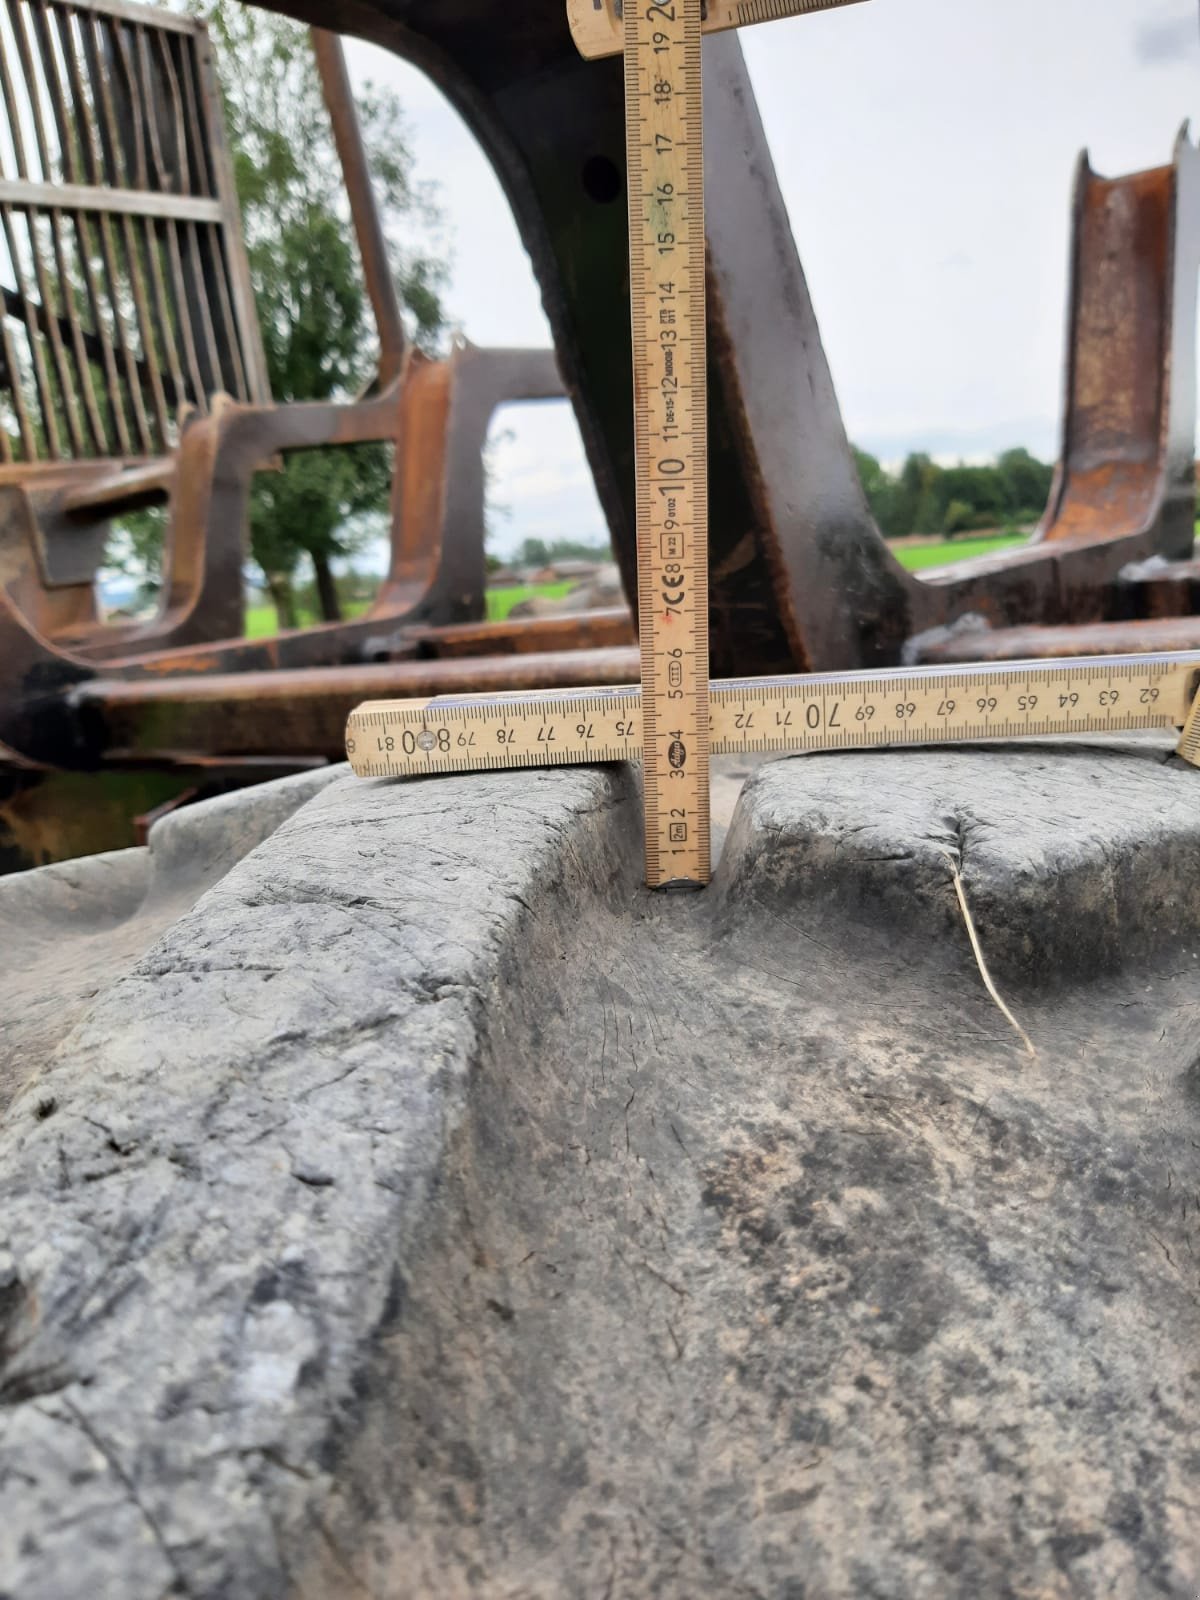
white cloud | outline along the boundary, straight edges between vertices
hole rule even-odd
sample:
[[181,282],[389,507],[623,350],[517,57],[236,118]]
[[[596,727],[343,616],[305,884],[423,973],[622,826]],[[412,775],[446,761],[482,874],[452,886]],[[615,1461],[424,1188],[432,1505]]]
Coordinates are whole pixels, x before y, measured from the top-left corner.
[[526,538],[556,539],[565,538],[597,543],[607,542],[607,528],[595,492],[575,418],[567,401],[504,406],[492,422],[491,500],[503,513],[492,517],[490,543],[493,553],[503,557],[513,554]]

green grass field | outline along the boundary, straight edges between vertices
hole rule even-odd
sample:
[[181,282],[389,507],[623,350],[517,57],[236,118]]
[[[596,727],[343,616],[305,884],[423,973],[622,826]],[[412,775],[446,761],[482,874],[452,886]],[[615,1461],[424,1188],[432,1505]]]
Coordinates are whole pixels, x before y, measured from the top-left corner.
[[[274,605],[269,602],[249,607],[246,612],[245,637],[252,639],[270,636],[280,631]],[[369,602],[363,601],[345,606],[345,615],[348,620],[355,618],[367,610]],[[297,618],[297,626],[307,627],[316,623],[319,619],[313,614],[300,607]]]
[[534,597],[561,598],[574,586],[569,580],[552,583],[533,585],[514,585],[488,591],[486,599],[488,621],[503,621],[515,605]]
[[[268,603],[249,607],[246,612],[245,623],[245,636],[252,639],[269,636],[278,631],[277,614],[274,606]],[[299,620],[306,623],[311,619],[302,616]]]
[[897,543],[890,547],[900,564],[911,572],[991,553],[1024,543],[1027,537],[1021,533],[975,538],[961,538],[950,541],[939,540],[926,543]]
[[[911,572],[1001,550],[1025,542],[1022,534],[893,545],[891,549],[903,566]],[[488,591],[486,599],[488,621],[503,621],[515,605],[532,597],[561,598],[573,587],[569,581],[534,585],[514,585]],[[275,607],[267,603],[248,608],[246,619],[246,638],[267,637],[278,631]],[[368,601],[346,606],[347,620],[360,615],[367,609]],[[302,610],[298,619],[300,627],[316,623],[316,617]]]
[[[505,619],[515,604],[535,596],[559,598],[566,594],[573,585],[568,580],[560,582],[536,585],[516,585],[488,591],[486,599],[488,621],[500,621]],[[252,639],[269,636],[279,631],[275,607],[269,602],[247,608],[245,636]],[[360,615],[369,607],[366,601],[346,606],[345,615],[348,620]],[[313,614],[301,609],[298,615],[298,626],[311,626],[318,620]]]

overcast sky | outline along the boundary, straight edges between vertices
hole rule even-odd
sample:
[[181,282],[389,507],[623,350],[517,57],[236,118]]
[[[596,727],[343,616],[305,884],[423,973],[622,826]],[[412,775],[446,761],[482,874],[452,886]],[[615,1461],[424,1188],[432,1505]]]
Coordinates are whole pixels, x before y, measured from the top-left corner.
[[[1052,457],[1057,445],[1071,185],[1077,153],[1087,146],[1097,172],[1114,175],[1167,162],[1180,124],[1191,116],[1200,132],[1200,36],[1196,0],[871,0],[866,4],[743,30],[741,35],[850,436],[890,461],[913,449],[979,456],[1019,443]],[[532,274],[496,179],[457,115],[417,72],[381,51],[350,41],[351,75],[394,83],[408,108],[420,175],[436,181],[451,224],[454,262],[447,302],[451,315],[478,344],[543,344],[550,338]],[[506,410],[500,423],[517,434],[503,449],[501,496],[513,509],[496,542],[501,551],[528,535],[592,535],[603,527],[565,406]]]

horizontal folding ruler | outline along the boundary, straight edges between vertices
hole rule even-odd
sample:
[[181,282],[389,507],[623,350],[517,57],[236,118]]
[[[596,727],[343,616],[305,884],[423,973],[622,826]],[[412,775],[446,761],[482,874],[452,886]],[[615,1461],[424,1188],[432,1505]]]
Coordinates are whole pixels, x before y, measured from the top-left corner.
[[572,32],[584,56],[624,51],[633,353],[641,686],[366,703],[350,714],[345,747],[355,773],[373,778],[640,759],[643,767],[647,883],[652,887],[705,884],[710,876],[709,756],[717,754],[779,753],[1184,728],[1179,753],[1200,767],[1200,652],[820,675],[709,683],[701,32],[831,8],[851,0],[567,0]]

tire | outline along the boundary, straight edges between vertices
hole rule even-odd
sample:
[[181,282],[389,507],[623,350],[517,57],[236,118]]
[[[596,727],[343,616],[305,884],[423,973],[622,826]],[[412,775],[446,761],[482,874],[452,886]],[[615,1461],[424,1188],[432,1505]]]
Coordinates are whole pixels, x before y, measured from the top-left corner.
[[1182,1595],[1200,1586],[1200,1459],[1195,1452],[1200,1233],[1200,779],[1149,740],[1122,744],[808,757],[762,767],[742,792],[713,886],[701,896],[655,898],[640,888],[639,796],[620,769],[485,774],[407,783],[301,779],[193,809],[190,835],[73,869],[96,887],[70,890],[59,867],[6,880],[0,914],[29,933],[25,997],[87,972],[10,1055],[0,1149],[0,1592],[29,1600],[81,1597],[579,1596]]

